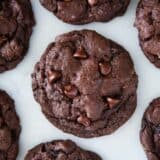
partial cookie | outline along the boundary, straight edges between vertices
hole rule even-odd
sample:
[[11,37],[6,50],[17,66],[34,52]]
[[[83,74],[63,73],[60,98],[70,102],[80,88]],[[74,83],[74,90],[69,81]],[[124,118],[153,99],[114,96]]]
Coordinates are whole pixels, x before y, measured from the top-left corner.
[[145,112],[142,121],[142,128],[140,134],[140,136],[141,142],[147,155],[148,159],[149,160],[159,160],[160,158],[160,98],[157,98],[151,102],[149,106]]
[[22,60],[28,49],[30,36],[31,36],[32,28],[35,23],[34,19],[30,2],[30,0],[0,0],[0,73],[13,68]]
[[14,101],[10,98],[8,94],[3,91],[0,90],[0,160],[16,160],[17,155],[18,151],[18,144],[20,132],[20,124],[19,119],[17,115],[15,110]]
[[28,153],[25,158],[25,160],[101,160],[101,158],[96,154],[92,152],[84,150],[79,147],[73,142],[70,140],[57,140],[47,143],[43,143],[35,147],[31,150]]
[[115,0],[111,1],[107,0],[60,0],[40,0],[41,4],[50,11],[54,13],[58,18],[65,22],[73,24],[83,24],[93,22],[105,22],[110,20],[115,17],[120,16],[124,14],[127,8],[130,1],[131,0]]
[[95,137],[110,134],[120,127],[123,123],[127,121],[133,113],[135,109],[137,100],[136,98],[137,78],[131,58],[126,50],[114,42],[103,37],[94,31],[84,30],[80,31],[74,31],[57,37],[55,43],[52,43],[45,52],[40,61],[36,64],[32,78],[34,96],[38,103],[40,103],[43,112],[50,121],[56,126],[66,132],[82,137]]
[[160,68],[160,1],[158,0],[140,0],[140,1],[137,8],[136,19],[135,25],[137,28],[139,32],[139,36],[140,44],[142,48],[144,53],[149,60],[157,67]]

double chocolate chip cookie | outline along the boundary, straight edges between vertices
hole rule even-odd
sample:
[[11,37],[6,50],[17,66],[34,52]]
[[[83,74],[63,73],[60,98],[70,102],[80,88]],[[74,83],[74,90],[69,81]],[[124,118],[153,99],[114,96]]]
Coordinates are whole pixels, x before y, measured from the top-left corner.
[[57,37],[54,43],[50,44],[41,59],[36,65],[32,77],[32,81],[34,96],[38,103],[40,103],[43,112],[50,121],[56,126],[66,132],[82,137],[93,137],[111,134],[125,122],[126,122],[133,113],[135,109],[137,100],[136,101],[137,78],[132,61],[127,51],[117,44],[110,40],[105,38],[94,31],[86,30],[75,31],[64,34]]
[[101,160],[101,158],[96,154],[92,152],[84,150],[79,147],[73,142],[70,140],[58,140],[47,143],[44,143],[39,145],[35,147],[31,150],[28,153],[25,158],[25,160]]
[[159,160],[160,158],[160,98],[156,98],[158,99],[153,100],[151,104],[149,106],[144,114],[142,122],[142,128],[140,134],[141,142],[143,146],[145,151],[147,154],[148,160]]
[[23,58],[28,48],[30,36],[32,31],[32,28],[35,23],[33,16],[30,0],[0,0],[0,72],[3,72],[10,69],[14,68]]
[[16,160],[16,158],[18,151],[18,143],[20,131],[21,130],[20,128],[19,119],[17,115],[15,110],[14,101],[10,98],[8,94],[3,91],[0,90],[0,160]]
[[73,24],[83,24],[97,21],[102,22],[108,21],[117,16],[123,15],[127,8],[130,1],[131,0],[40,0],[41,4],[50,11],[54,13],[57,17],[65,22]]
[[160,1],[158,0],[140,0],[140,1],[137,8],[136,20],[135,24],[138,29],[139,33],[139,37],[141,48],[142,46],[143,51],[146,56],[153,64],[159,68],[160,68]]

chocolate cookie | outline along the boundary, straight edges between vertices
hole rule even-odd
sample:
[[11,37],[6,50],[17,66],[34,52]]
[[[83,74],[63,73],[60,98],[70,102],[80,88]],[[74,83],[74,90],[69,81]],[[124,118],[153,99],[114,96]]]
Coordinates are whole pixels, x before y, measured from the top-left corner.
[[0,73],[13,68],[22,60],[28,48],[29,43],[29,39],[31,35],[33,25],[35,24],[31,7],[30,0],[0,0]]
[[17,115],[15,110],[14,101],[10,98],[8,94],[3,91],[0,90],[0,160],[16,160],[16,158],[18,151],[18,143],[20,131],[21,130],[20,128],[19,119]]
[[79,147],[73,142],[70,140],[57,140],[47,143],[43,143],[35,147],[31,150],[28,153],[25,158],[25,160],[101,160],[101,158],[96,154],[92,152],[84,150]]
[[104,22],[108,21],[117,16],[119,16],[123,15],[127,8],[130,1],[130,0],[84,0],[40,0],[41,4],[50,11],[54,13],[57,17],[65,22],[73,24],[83,24],[93,22]]
[[140,0],[140,1],[137,8],[136,20],[135,25],[138,29],[139,33],[139,36],[140,44],[142,48],[144,53],[149,60],[156,66],[160,68],[160,1],[158,0]]
[[154,99],[147,109],[144,114],[142,122],[142,128],[140,134],[140,136],[141,142],[147,155],[148,159],[149,160],[159,160],[160,158],[160,98]]
[[136,100],[137,78],[132,61],[127,51],[117,44],[112,41],[105,38],[93,31],[85,30],[80,31],[74,31],[57,37],[55,43],[50,44],[48,48],[45,52],[40,61],[36,64],[34,72],[32,75],[33,90],[35,99],[39,102],[46,117],[56,126],[66,132],[68,132],[81,137],[93,137],[100,136],[112,133],[126,121],[127,121],[134,111],[136,106]]

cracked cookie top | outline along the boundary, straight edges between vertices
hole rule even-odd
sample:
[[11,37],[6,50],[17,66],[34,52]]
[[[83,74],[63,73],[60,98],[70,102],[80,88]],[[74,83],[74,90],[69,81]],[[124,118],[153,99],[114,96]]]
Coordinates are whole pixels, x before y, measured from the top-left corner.
[[73,141],[69,140],[58,140],[47,143],[44,143],[39,145],[35,147],[31,150],[28,153],[25,158],[25,160],[101,160],[101,158],[96,154],[92,152],[84,150],[77,146]]
[[65,22],[73,24],[83,24],[93,22],[95,21],[102,22],[108,21],[117,16],[123,15],[127,8],[130,1],[131,0],[40,0],[41,4],[50,11],[54,13],[57,17]]
[[49,45],[48,49],[45,52],[40,61],[36,64],[32,78],[33,91],[35,99],[39,102],[46,117],[56,126],[64,131],[83,137],[92,137],[99,136],[111,133],[121,126],[131,116],[135,109],[136,105],[136,100],[137,78],[132,61],[127,51],[117,44],[112,41],[105,38],[93,31],[85,30],[80,31],[74,31],[57,37],[55,42]]
[[17,115],[15,110],[14,101],[10,98],[8,94],[1,90],[0,91],[0,160],[16,160],[16,158],[18,151],[18,145],[20,130],[20,124],[19,119]]
[[142,48],[144,53],[149,60],[157,67],[160,68],[160,1],[158,0],[141,0],[138,5],[137,10],[135,26],[136,26],[139,32],[139,34],[140,44]]
[[151,102],[149,106],[145,112],[142,121],[142,126],[141,130],[140,135],[141,142],[147,155],[148,159],[149,160],[159,160],[160,158],[160,115],[160,98],[157,98]]
[[30,35],[31,35],[33,25],[35,24],[31,7],[30,0],[1,0],[0,3],[0,72],[5,72],[3,71],[9,70],[15,67],[23,58],[28,48]]

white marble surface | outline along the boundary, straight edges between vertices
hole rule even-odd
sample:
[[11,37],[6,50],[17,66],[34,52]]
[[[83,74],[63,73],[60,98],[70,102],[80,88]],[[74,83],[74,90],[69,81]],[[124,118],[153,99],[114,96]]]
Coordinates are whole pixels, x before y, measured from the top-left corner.
[[[160,70],[156,69],[144,56],[138,44],[137,30],[133,26],[135,15],[135,9],[137,4],[137,0],[132,0],[127,12],[124,17],[117,18],[110,22],[104,24],[100,23],[96,23],[80,26],[74,26],[63,23],[46,10],[40,5],[39,0],[31,0],[33,7],[37,23],[36,27],[34,29],[33,35],[31,39],[30,48],[27,55],[20,65],[16,68],[0,75],[0,88],[4,89],[15,99],[16,108],[21,120],[22,130],[20,140],[20,152],[17,160],[23,160],[26,151],[39,143],[56,139],[65,139],[69,138],[75,141],[82,147],[95,151],[101,155],[104,160],[118,160],[116,159],[125,160],[146,160],[146,157],[140,144],[139,139],[139,133],[142,115],[149,102],[154,98],[160,96],[160,87],[159,83],[160,75]],[[39,105],[35,101],[32,94],[30,73],[33,71],[34,64],[38,61],[48,44],[53,41],[56,35],[76,29],[85,29],[83,28],[93,29],[105,36],[114,40],[124,46],[130,53],[133,59],[137,73],[139,76],[138,101],[137,110],[130,120],[112,135],[91,139],[84,139],[73,136],[69,134],[66,134],[52,126],[46,119],[41,112]]]

